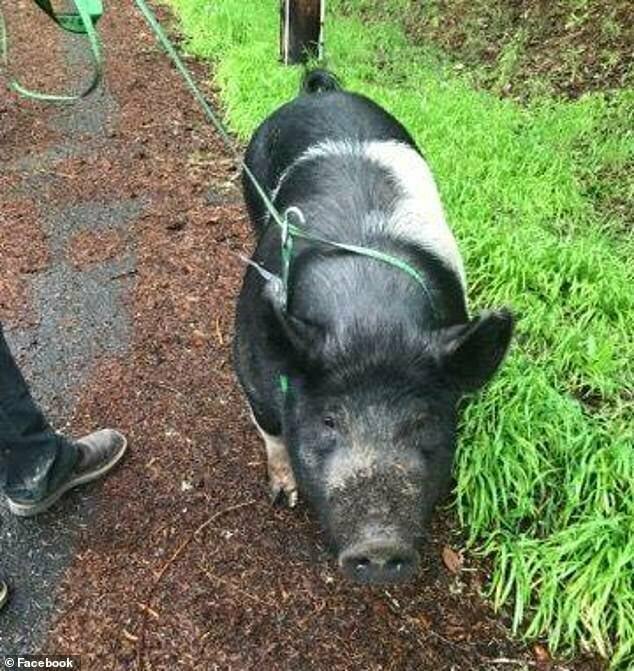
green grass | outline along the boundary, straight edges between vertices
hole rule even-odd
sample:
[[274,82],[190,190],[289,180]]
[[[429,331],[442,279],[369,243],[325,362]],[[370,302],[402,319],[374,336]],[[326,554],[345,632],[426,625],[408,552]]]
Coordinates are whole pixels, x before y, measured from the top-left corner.
[[[382,6],[397,10],[374,23],[368,10],[374,3],[330,0],[327,33],[328,64],[350,89],[364,91],[400,118],[413,133],[430,162],[466,262],[472,310],[509,304],[519,316],[518,334],[505,368],[485,393],[467,407],[457,462],[457,513],[473,548],[490,557],[493,565],[490,592],[496,606],[511,613],[515,630],[530,638],[547,637],[552,649],[566,653],[588,648],[610,659],[615,669],[634,665],[634,274],[634,240],[626,218],[633,189],[627,175],[632,166],[634,99],[631,89],[607,96],[591,95],[572,103],[544,99],[523,107],[474,88],[438,53],[409,44],[396,19],[406,0],[385,0]],[[296,93],[301,72],[277,63],[278,3],[273,0],[246,3],[242,0],[171,0],[182,21],[188,52],[212,60],[229,127],[244,141],[267,114]]]

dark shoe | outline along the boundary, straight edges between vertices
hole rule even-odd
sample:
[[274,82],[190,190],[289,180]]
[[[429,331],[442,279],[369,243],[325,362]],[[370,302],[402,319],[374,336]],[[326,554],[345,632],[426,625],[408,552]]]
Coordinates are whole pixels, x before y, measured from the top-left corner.
[[103,429],[82,438],[75,443],[78,449],[78,461],[70,475],[68,480],[62,483],[43,500],[31,502],[19,502],[7,497],[9,510],[15,515],[23,517],[31,516],[44,512],[49,508],[67,491],[75,487],[95,480],[102,476],[112,469],[123,456],[127,447],[127,442],[125,437],[117,431],[110,429]]
[[0,610],[5,606],[8,601],[8,595],[9,593],[7,583],[0,577]]

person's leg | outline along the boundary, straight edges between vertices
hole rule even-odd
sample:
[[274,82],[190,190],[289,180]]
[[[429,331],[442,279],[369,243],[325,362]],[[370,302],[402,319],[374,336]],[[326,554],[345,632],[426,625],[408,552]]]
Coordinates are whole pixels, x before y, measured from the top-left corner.
[[32,397],[26,383],[11,354],[0,325],[0,448],[2,452],[0,463],[4,462],[3,475],[5,494],[13,499],[24,501],[38,500],[44,497],[49,490],[65,480],[73,469],[78,457],[77,449],[75,445],[54,432]]
[[70,441],[54,431],[34,401],[5,341],[0,323],[0,485],[4,484],[4,489],[10,512],[20,516],[31,516],[45,511],[67,491],[73,487],[93,481],[108,472],[121,459],[127,448],[127,441],[123,435],[111,428],[94,432],[76,441]]

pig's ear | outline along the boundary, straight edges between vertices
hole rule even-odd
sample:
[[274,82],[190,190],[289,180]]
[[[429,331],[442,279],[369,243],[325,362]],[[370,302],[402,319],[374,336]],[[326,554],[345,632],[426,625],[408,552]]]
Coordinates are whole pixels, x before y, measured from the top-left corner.
[[512,314],[506,308],[498,311],[487,311],[480,314],[466,324],[450,327],[441,332],[436,354],[438,363],[445,378],[456,388],[462,391],[474,391],[484,385],[494,374],[503,360],[512,336],[514,321]]
[[299,368],[311,366],[317,360],[322,340],[322,330],[318,326],[306,321],[297,318],[287,313],[277,313],[276,317],[283,337],[286,341],[286,346],[283,353],[288,361]]
[[323,338],[323,331],[319,326],[291,315],[286,309],[286,298],[280,283],[274,282],[269,282],[264,291],[264,299],[269,301],[272,308],[272,322],[273,336],[270,343],[278,350],[278,355],[290,364],[300,368],[308,366],[317,359]]

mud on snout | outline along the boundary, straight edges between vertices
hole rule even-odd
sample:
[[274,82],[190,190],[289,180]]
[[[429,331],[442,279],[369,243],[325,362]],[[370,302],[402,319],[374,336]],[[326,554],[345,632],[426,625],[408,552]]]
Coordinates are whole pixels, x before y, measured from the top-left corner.
[[364,584],[383,584],[404,582],[417,576],[420,562],[419,549],[423,540],[425,524],[429,516],[433,502],[424,493],[424,473],[417,469],[408,469],[395,464],[382,468],[375,468],[349,476],[338,486],[330,491],[323,518],[332,538],[340,569],[352,581]]

